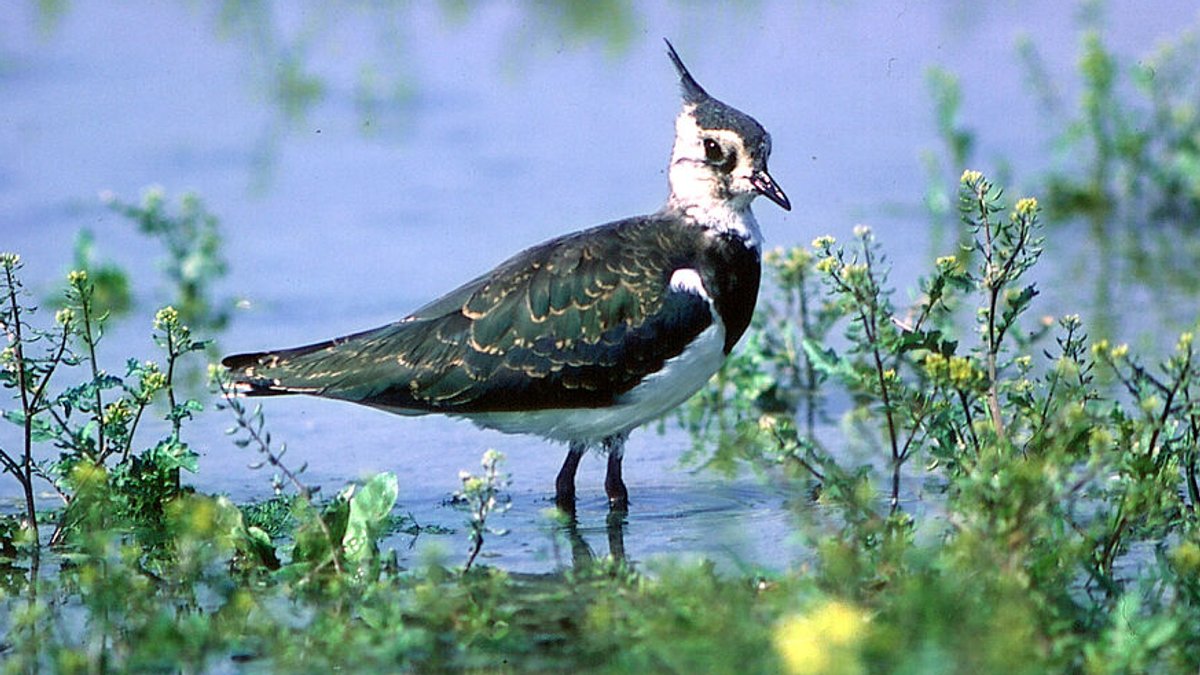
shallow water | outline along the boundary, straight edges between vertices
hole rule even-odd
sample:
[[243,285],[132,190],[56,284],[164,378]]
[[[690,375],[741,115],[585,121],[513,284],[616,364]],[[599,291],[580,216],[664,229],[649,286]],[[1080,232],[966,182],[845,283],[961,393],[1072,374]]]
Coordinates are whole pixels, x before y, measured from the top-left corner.
[[[104,344],[116,371],[127,356],[153,357],[149,320],[165,296],[153,264],[160,251],[99,203],[102,190],[134,202],[146,185],[161,184],[171,196],[193,189],[222,220],[230,271],[216,294],[245,300],[219,343],[225,352],[301,344],[385,323],[488,268],[514,251],[560,233],[657,208],[662,199],[678,89],[660,38],[667,35],[708,91],[755,116],[774,136],[771,170],[797,207],[788,214],[765,202],[756,207],[769,245],[805,244],[820,233],[846,239],[856,222],[871,223],[895,267],[894,283],[908,289],[930,257],[948,252],[919,204],[927,182],[920,155],[938,148],[925,70],[937,64],[962,76],[965,122],[979,133],[975,167],[992,173],[1006,157],[1018,179],[1030,182],[1051,163],[1046,126],[1016,62],[1014,41],[1028,34],[1068,100],[1075,95],[1078,22],[1069,2],[939,3],[933,10],[905,2],[640,6],[590,21],[523,3],[453,11],[426,4],[225,3],[222,13],[194,3],[69,3],[54,12],[29,3],[0,12],[0,248],[23,254],[26,284],[42,298],[70,266],[70,243],[79,228],[94,230],[99,255],[131,269],[139,306],[114,328]],[[569,558],[544,514],[563,448],[534,439],[509,437],[441,418],[404,419],[329,401],[274,399],[264,403],[271,431],[289,444],[292,463],[309,462],[308,479],[334,492],[347,481],[388,469],[401,477],[400,508],[423,523],[457,527],[463,516],[444,503],[486,447],[503,450],[512,476],[513,508],[496,522],[512,532],[486,544],[490,562],[519,570],[550,570]],[[783,567],[799,553],[788,536],[790,492],[748,476],[730,479],[678,466],[690,440],[678,431],[642,430],[629,441],[626,475],[634,503],[621,542],[629,558],[642,561],[661,553],[708,555],[728,565]],[[1195,320],[1194,295],[1165,278],[1149,286],[1133,267],[1106,254],[1112,244],[1080,227],[1055,231],[1043,259],[1038,313],[1080,313],[1116,337],[1153,343]],[[195,486],[252,501],[270,496],[270,478],[219,433],[230,421],[213,412],[191,426],[187,438],[203,455]],[[1138,56],[1197,20],[1193,2],[1158,3],[1153,13],[1130,1],[1109,3],[1106,41],[1119,55]],[[580,534],[597,555],[608,551],[601,462],[591,456],[580,469]],[[396,540],[406,558],[432,545],[461,556],[466,542],[461,533]],[[0,501],[14,503],[16,484],[0,477]],[[13,428],[4,426],[0,443],[11,444]]]

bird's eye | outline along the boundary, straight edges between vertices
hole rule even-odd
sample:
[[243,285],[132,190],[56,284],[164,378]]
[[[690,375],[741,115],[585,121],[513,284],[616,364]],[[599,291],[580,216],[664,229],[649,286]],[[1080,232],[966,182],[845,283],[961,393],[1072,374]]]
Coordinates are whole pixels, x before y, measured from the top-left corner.
[[704,147],[707,161],[714,163],[720,163],[724,158],[724,153],[719,143],[710,138],[704,140]]

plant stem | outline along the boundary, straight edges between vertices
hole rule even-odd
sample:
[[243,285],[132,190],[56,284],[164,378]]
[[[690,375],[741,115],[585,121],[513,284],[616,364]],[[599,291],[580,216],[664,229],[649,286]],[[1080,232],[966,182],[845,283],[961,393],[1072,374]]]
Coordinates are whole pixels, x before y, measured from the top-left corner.
[[[815,433],[816,409],[817,369],[805,353],[804,360],[804,383],[802,389],[804,396],[806,411],[805,421],[807,436],[812,437]],[[815,337],[810,314],[807,286],[803,277],[797,289],[799,322],[803,339],[807,340]]]
[[[303,483],[296,474],[283,464],[279,456],[271,449],[268,438],[264,437],[247,418],[245,407],[236,397],[235,393],[228,387],[225,379],[217,376],[216,383],[221,394],[228,402],[229,407],[234,413],[238,426],[245,431],[273,467],[277,468],[296,489],[300,497],[312,504],[313,490]],[[314,504],[313,509],[318,525],[329,543],[333,566],[339,575],[343,573],[343,568],[338,555],[338,543],[333,540],[332,532]]]
[[122,462],[128,461],[132,451],[133,441],[134,437],[147,404],[146,402],[140,402],[129,428],[125,445],[122,451],[122,456],[120,460]]
[[869,245],[864,242],[863,248],[867,279],[871,292],[868,298],[869,319],[859,311],[863,318],[866,335],[871,345],[876,375],[880,389],[882,402],[886,420],[892,457],[892,491],[890,505],[893,514],[899,509],[900,475],[904,459],[900,450],[894,412],[887,382],[886,370],[880,350],[878,313],[880,298],[880,288],[874,274],[874,263]]
[[39,565],[40,547],[35,499],[33,488],[33,471],[32,444],[34,411],[30,396],[23,345],[20,308],[17,298],[17,283],[11,266],[5,265],[5,281],[8,292],[11,339],[13,346],[13,354],[17,372],[17,388],[20,393],[23,415],[23,456],[22,471],[15,473],[23,489],[28,524],[34,534],[34,540],[31,556],[32,565],[35,569]]
[[474,532],[472,536],[473,547],[465,564],[463,572],[465,574],[469,571],[475,559],[482,549],[483,541],[482,532]]
[[90,287],[85,288],[82,281],[79,287],[80,308],[83,315],[83,338],[88,351],[88,357],[93,381],[95,413],[97,421],[97,443],[95,460],[99,463],[104,461],[106,456],[105,447],[104,412],[100,382],[100,372],[97,360],[95,347],[96,343],[93,331],[91,312],[91,299],[92,291]]
[[[180,438],[181,420],[176,409],[176,401],[173,378],[177,357],[175,346],[174,328],[169,326],[166,332],[167,350],[167,366],[165,387],[168,401],[169,410],[172,426],[172,441],[178,443]],[[181,487],[181,472],[179,468],[171,469],[171,480],[175,490],[179,491]]]
[[964,412],[965,425],[969,433],[970,439],[973,445],[976,457],[978,457],[980,452],[980,443],[974,428],[974,424],[970,409],[970,402],[965,392],[961,389],[957,389],[959,400]]

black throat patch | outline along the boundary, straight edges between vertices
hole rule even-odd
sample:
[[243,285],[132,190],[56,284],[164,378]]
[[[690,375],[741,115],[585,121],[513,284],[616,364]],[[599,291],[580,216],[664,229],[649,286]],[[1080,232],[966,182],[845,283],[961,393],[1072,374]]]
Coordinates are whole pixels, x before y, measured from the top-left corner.
[[733,233],[723,233],[716,236],[706,251],[707,268],[713,272],[710,287],[716,287],[713,301],[725,327],[725,353],[729,354],[749,325],[756,305],[761,275],[760,252],[745,239]]

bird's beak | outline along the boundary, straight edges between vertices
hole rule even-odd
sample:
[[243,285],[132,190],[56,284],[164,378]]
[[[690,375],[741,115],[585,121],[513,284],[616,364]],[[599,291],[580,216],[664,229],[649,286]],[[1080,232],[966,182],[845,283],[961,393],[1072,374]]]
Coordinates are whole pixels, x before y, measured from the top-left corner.
[[765,169],[754,171],[750,178],[750,182],[758,192],[778,205],[785,210],[790,211],[791,209],[790,201],[780,187],[778,186]]

